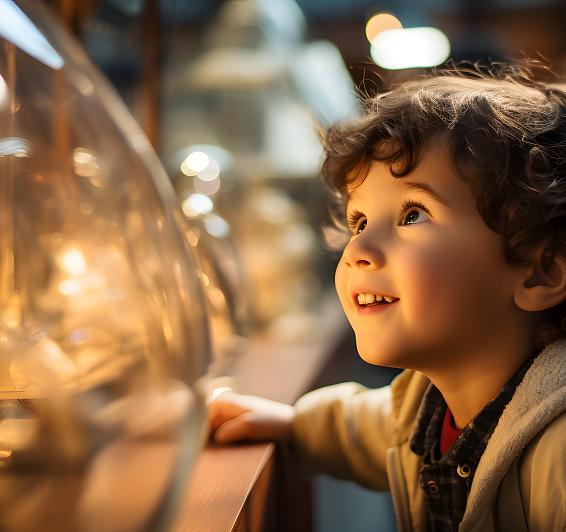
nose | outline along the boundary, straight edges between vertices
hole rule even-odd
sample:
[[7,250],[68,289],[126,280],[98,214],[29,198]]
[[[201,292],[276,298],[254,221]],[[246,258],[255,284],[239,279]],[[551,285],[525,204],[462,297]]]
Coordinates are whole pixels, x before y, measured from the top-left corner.
[[369,234],[363,233],[349,241],[344,250],[342,256],[342,261],[346,266],[367,269],[378,269],[382,268],[385,262],[385,256],[380,246],[376,245],[375,241],[370,242]]

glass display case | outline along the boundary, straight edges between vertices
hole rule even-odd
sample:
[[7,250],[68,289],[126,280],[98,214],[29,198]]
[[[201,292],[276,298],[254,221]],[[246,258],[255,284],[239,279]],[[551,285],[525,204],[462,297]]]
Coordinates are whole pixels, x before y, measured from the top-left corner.
[[193,251],[184,235],[185,221],[169,181],[148,142],[120,101],[81,51],[38,2],[4,0],[0,8],[0,530],[110,531],[152,529],[163,530],[169,526],[188,474],[204,437],[204,404],[202,380],[210,359],[210,340],[201,277]]
[[333,257],[324,249],[320,229],[326,214],[326,196],[318,174],[322,151],[319,139],[319,128],[358,111],[351,80],[336,48],[328,42],[307,43],[304,33],[306,25],[299,7],[293,0],[264,1],[258,0],[225,1],[201,35],[201,39],[191,55],[181,46],[170,48],[163,70],[161,155],[189,219],[199,217],[198,211],[216,213],[228,222],[240,257],[250,316],[250,330],[286,341],[308,337],[318,326],[320,297],[332,282]]

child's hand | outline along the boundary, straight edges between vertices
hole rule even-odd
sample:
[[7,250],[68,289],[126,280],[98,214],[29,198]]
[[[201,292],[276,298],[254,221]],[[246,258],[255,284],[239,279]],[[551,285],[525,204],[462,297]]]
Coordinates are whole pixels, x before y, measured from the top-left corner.
[[230,391],[226,391],[208,403],[208,411],[211,439],[218,443],[228,443],[245,440],[266,441],[285,441],[290,440],[294,415],[294,410],[292,406],[254,396],[237,394]]

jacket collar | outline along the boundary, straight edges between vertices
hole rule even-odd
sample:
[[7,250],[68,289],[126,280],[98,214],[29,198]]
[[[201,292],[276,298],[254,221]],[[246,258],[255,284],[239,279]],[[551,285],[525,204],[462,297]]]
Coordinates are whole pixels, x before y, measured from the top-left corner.
[[566,411],[566,339],[561,339],[546,347],[535,360],[527,372],[501,416],[478,465],[469,494],[465,513],[461,523],[461,528],[476,521],[480,512],[495,496],[500,483],[514,461],[534,437],[538,434],[553,420]]

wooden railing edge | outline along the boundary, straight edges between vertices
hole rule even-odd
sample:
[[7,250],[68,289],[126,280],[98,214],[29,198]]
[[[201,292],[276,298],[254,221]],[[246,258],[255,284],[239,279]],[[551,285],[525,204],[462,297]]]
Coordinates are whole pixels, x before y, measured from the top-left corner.
[[[272,500],[275,495],[268,493],[276,489],[279,498],[298,496],[299,492],[307,497],[302,479],[286,478],[287,493],[272,487],[268,481],[258,490],[258,480],[276,475],[275,447],[272,443],[256,443],[230,446],[207,446],[202,452],[192,473],[188,489],[174,528],[175,532],[213,532],[282,530],[272,519],[278,519],[271,512],[281,511],[283,502]],[[347,330],[347,324],[334,293],[325,294],[320,307],[319,321],[322,327],[312,335],[299,341],[287,342],[276,342],[266,337],[258,337],[250,341],[249,348],[234,369],[233,381],[237,390],[288,403],[292,403],[311,386],[319,374],[335,353]],[[308,501],[298,501],[304,512],[309,506]],[[305,531],[308,527],[300,525],[298,521],[293,526]]]

